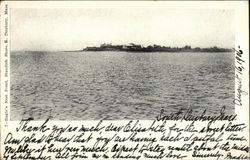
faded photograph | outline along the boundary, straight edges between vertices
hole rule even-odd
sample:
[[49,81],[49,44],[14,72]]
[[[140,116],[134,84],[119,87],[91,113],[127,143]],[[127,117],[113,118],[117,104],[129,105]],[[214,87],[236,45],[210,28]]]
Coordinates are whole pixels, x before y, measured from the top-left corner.
[[11,9],[10,30],[11,46],[10,61],[11,95],[10,120],[17,120],[29,118],[36,120],[50,119],[57,120],[125,120],[129,119],[152,120],[164,109],[165,114],[181,111],[185,112],[191,109],[193,114],[199,114],[206,109],[206,115],[215,115],[220,113],[221,108],[225,106],[225,114],[234,114],[234,54],[233,50],[235,43],[235,22],[233,10],[207,10],[203,9],[197,10],[188,10],[144,8],[124,8],[97,9],[93,8],[75,9],[29,9]]

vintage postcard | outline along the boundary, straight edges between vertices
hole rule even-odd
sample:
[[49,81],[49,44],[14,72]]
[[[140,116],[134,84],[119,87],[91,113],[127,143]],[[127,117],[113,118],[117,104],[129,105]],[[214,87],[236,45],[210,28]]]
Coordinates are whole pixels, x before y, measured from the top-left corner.
[[180,2],[166,1],[94,1],[39,1],[35,2],[27,1],[6,1],[1,3],[1,150],[0,159],[13,160],[30,159],[34,160],[91,159],[165,159],[200,160],[249,159],[249,31],[248,1],[184,1]]

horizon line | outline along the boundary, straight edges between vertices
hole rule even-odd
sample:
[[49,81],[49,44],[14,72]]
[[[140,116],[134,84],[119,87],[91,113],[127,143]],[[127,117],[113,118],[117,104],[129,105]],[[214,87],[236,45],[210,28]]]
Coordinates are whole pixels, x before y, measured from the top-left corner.
[[53,49],[36,50],[32,49],[31,50],[29,49],[23,49],[15,50],[17,49],[11,50],[10,51],[10,52],[27,51],[35,51],[39,52],[40,51],[55,52],[57,51],[62,52],[79,51],[83,51],[84,48],[89,47],[100,47],[100,46],[104,44],[109,45],[115,45],[113,46],[121,45],[125,46],[131,44],[137,45],[141,45],[143,47],[151,46],[156,45],[163,47],[178,48],[184,48],[186,46],[190,46],[192,50],[193,49],[198,48],[202,49],[207,48],[211,48],[215,47],[223,49],[233,49],[236,47],[222,47],[214,45],[213,46],[205,47],[200,47],[196,46],[194,47],[190,45],[178,46],[168,46],[155,44],[145,45],[133,43],[123,44],[119,44],[105,43],[101,43],[103,44],[99,44],[99,46],[98,45],[94,46],[95,45],[90,46],[86,46],[80,49],[65,50]]

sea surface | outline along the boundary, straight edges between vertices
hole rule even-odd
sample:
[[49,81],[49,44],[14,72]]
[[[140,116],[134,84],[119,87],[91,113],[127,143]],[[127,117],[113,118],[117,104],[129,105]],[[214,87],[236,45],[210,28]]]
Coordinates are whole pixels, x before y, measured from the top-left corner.
[[226,113],[230,114],[234,113],[234,53],[141,53],[119,52],[30,52],[11,52],[11,120],[19,120],[22,118],[33,118],[36,120],[41,120],[49,118],[56,120],[94,120],[105,119],[112,120],[135,119],[141,119],[145,120],[154,119],[159,115],[161,109],[164,109],[166,114],[176,112],[183,108],[183,110],[192,109],[197,114],[206,109],[207,113],[212,115],[218,114],[222,106],[226,106]]

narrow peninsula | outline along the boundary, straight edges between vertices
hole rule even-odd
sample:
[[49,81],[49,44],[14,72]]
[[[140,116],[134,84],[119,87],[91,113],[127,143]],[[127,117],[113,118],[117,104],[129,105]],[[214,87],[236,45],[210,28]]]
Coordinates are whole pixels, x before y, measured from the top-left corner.
[[192,48],[192,47],[187,45],[183,47],[179,48],[180,47],[170,47],[158,45],[153,44],[155,45],[144,46],[132,43],[131,43],[128,45],[119,45],[105,44],[106,43],[102,44],[98,47],[89,47],[83,48],[82,52],[83,51],[116,51],[135,52],[229,52],[233,51],[232,49],[224,48],[220,48],[216,46],[208,48],[202,48],[198,47]]

